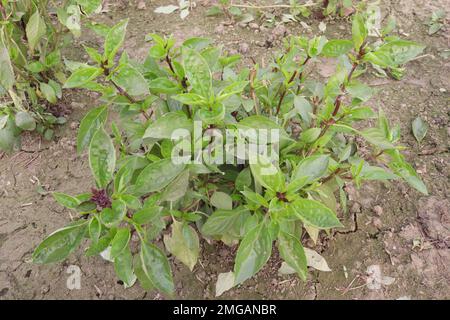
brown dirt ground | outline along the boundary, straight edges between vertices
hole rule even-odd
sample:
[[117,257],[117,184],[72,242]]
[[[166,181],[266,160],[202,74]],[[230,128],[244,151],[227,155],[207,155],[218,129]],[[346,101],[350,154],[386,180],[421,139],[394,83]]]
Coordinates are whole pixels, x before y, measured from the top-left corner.
[[[444,0],[429,2],[416,0],[386,1],[382,3],[382,13],[396,16],[402,36],[427,45],[426,56],[409,64],[403,81],[396,81],[368,76],[368,80],[380,90],[372,103],[373,108],[382,107],[394,122],[402,126],[402,143],[408,147],[406,154],[421,175],[429,189],[430,196],[422,196],[404,184],[368,184],[359,190],[349,187],[350,199],[350,216],[356,215],[359,227],[355,232],[348,234],[337,234],[323,241],[319,248],[333,270],[329,273],[312,271],[308,281],[303,283],[293,276],[278,276],[277,271],[281,262],[275,258],[255,277],[243,285],[224,294],[222,298],[241,299],[450,299],[450,256],[449,147],[450,125],[449,121],[450,61],[439,54],[450,47],[449,28],[429,37],[424,22],[436,8],[444,8],[450,18],[450,1]],[[83,92],[68,92],[64,100],[74,108],[68,124],[59,130],[55,142],[44,142],[36,135],[25,136],[21,151],[11,155],[0,155],[0,299],[162,299],[158,293],[144,291],[138,285],[126,290],[117,282],[112,265],[99,257],[85,258],[80,250],[63,263],[47,266],[37,266],[29,262],[32,251],[45,235],[62,226],[70,220],[70,213],[55,203],[51,196],[37,193],[38,185],[49,191],[56,190],[73,194],[88,190],[92,185],[86,154],[78,158],[74,148],[77,124],[87,109],[96,106],[95,97]],[[298,23],[262,30],[223,24],[226,20],[222,17],[205,17],[208,1],[197,1],[198,5],[184,21],[177,14],[156,15],[153,9],[170,1],[145,1],[146,9],[138,9],[137,2],[111,1],[110,11],[102,15],[101,20],[111,23],[125,17],[131,17],[126,45],[132,57],[144,57],[148,48],[143,39],[145,34],[152,32],[167,34],[173,33],[179,39],[195,36],[207,36],[233,50],[242,52],[245,63],[252,57],[260,61],[275,49],[282,34],[318,33],[318,20],[304,20],[312,26],[312,31],[306,30]],[[214,298],[214,288],[218,273],[231,271],[234,251],[218,244],[211,245],[203,242],[202,256],[193,273],[172,259],[178,298],[189,299]],[[379,264],[383,274],[395,278],[393,283],[374,290],[366,287],[367,267]],[[428,134],[420,146],[411,134],[411,122],[419,114],[430,124]],[[326,34],[329,38],[349,36],[349,23],[343,19],[327,22]],[[82,270],[81,290],[69,290],[66,286],[68,265],[78,265]],[[97,46],[99,39],[88,33],[79,42]],[[330,68],[325,62],[316,65],[318,72],[325,77]],[[78,43],[68,54],[81,59],[83,54]],[[353,221],[347,218],[346,224],[351,230]]]

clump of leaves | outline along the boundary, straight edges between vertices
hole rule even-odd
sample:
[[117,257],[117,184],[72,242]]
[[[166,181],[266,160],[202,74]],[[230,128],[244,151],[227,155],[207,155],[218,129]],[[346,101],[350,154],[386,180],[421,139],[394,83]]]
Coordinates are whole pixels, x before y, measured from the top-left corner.
[[[134,61],[124,52],[116,59],[125,37],[126,20],[111,28],[106,35],[102,52],[89,48],[90,64],[79,63],[64,86],[84,88],[101,93],[102,105],[91,110],[81,122],[77,142],[78,152],[88,151],[91,170],[95,181],[92,192],[72,196],[54,192],[55,201],[80,214],[70,225],[54,232],[36,248],[32,259],[37,263],[49,263],[63,260],[87,238],[91,241],[85,255],[91,256],[100,254],[113,262],[119,278],[129,287],[138,279],[144,289],[156,289],[168,295],[175,293],[168,252],[193,271],[200,255],[200,237],[238,247],[233,271],[219,277],[218,294],[251,278],[267,263],[275,244],[287,269],[295,271],[302,280],[308,277],[307,265],[328,271],[328,266],[317,253],[304,249],[301,240],[305,232],[315,241],[321,232],[343,227],[341,217],[346,208],[345,184],[402,179],[426,195],[427,189],[411,165],[406,162],[401,152],[399,126],[392,127],[383,111],[374,112],[366,103],[375,91],[360,78],[372,65],[381,70],[399,68],[423,51],[424,46],[393,36],[369,36],[368,13],[360,12],[353,17],[351,40],[296,36],[286,39],[283,48],[265,68],[257,64],[238,70],[239,55],[228,55],[223,46],[214,46],[209,39],[193,38],[176,47],[173,37],[163,38],[155,34],[147,35],[153,44],[144,63]],[[208,133],[211,129],[239,134],[235,129],[276,130],[280,139],[264,141],[268,145],[279,144],[278,158],[257,154],[255,162],[243,161],[232,153],[231,162],[224,163],[223,145],[217,142],[217,136]],[[336,72],[325,82],[317,80],[306,72],[309,63],[321,57],[337,59]],[[180,148],[200,146],[200,153],[191,153],[189,163],[173,161]],[[107,130],[106,120],[111,112],[118,113],[111,125],[111,134]],[[188,140],[173,135],[175,129],[182,129]],[[247,136],[239,140],[248,148],[251,137]],[[366,142],[364,148],[355,143],[357,136]],[[193,120],[202,122],[199,131]],[[232,134],[228,139],[240,138]],[[375,122],[372,128],[366,124]],[[163,244],[158,240],[162,234]]]
[[428,22],[426,23],[429,27],[428,32],[429,35],[433,35],[439,31],[444,27],[445,23],[446,14],[444,10],[440,9],[433,12]]
[[[294,0],[284,1],[279,1],[275,4],[264,5],[242,4],[237,4],[229,0],[220,0],[218,4],[211,6],[207,12],[207,16],[213,16],[224,15],[230,20],[234,21],[236,20],[244,24],[254,20],[257,15],[268,24],[274,24],[272,23],[299,21],[312,15],[322,19],[329,16],[333,16],[338,14],[341,16],[347,16],[351,14],[355,11],[355,1],[349,0],[324,0],[315,1],[311,0],[305,1]],[[277,9],[281,10],[279,13]]]
[[[0,8],[2,22],[0,28],[0,125],[0,149],[9,151],[20,142],[19,138],[22,131],[31,131],[36,130],[47,139],[51,139],[53,135],[53,126],[65,123],[65,118],[53,111],[62,95],[61,84],[66,81],[65,70],[61,55],[61,49],[70,42],[71,34],[76,36],[80,34],[80,19],[83,14],[90,14],[101,5],[101,0],[92,0],[84,1],[76,0],[66,1],[58,8],[50,8],[49,1],[37,0],[20,0],[16,1],[2,1]],[[54,22],[56,13],[59,23]]]
[[185,19],[189,14],[191,9],[195,6],[195,2],[191,0],[179,0],[177,5],[170,5],[157,7],[154,11],[156,13],[166,14],[170,14],[176,11],[179,11],[179,14],[181,19]]

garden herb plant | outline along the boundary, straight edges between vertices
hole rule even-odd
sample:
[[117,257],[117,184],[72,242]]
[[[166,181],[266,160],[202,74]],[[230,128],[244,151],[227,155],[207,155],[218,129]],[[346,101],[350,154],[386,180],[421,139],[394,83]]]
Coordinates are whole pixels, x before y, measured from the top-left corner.
[[40,0],[20,0],[16,1],[2,0],[0,5],[1,23],[0,32],[0,150],[11,151],[15,145],[19,143],[20,133],[24,131],[32,131],[36,130],[47,139],[52,139],[55,124],[65,124],[64,112],[58,109],[58,101],[62,96],[62,90],[61,85],[66,81],[65,68],[61,56],[61,51],[70,41],[72,35],[77,36],[81,33],[80,19],[82,15],[92,14],[101,4],[101,0],[74,0],[66,1],[56,4],[52,1]]
[[[214,46],[209,39],[191,38],[176,47],[174,39],[151,34],[147,37],[153,44],[145,61],[140,63],[131,59],[125,51],[119,53],[125,38],[127,20],[123,20],[108,31],[101,51],[89,49],[90,63],[80,63],[65,83],[65,88],[84,88],[100,93],[102,105],[90,110],[81,122],[77,139],[77,149],[80,154],[86,150],[95,184],[89,192],[73,196],[57,192],[52,193],[58,203],[79,213],[69,225],[50,234],[35,250],[32,261],[43,264],[62,261],[87,239],[91,242],[84,253],[88,256],[100,255],[113,262],[118,276],[128,288],[138,279],[141,286],[147,290],[156,289],[169,296],[175,294],[168,252],[193,271],[200,255],[200,238],[221,241],[228,245],[238,245],[234,268],[227,278],[233,286],[241,284],[259,272],[270,257],[275,246],[283,260],[304,280],[308,277],[307,260],[301,240],[305,231],[315,242],[320,232],[344,227],[341,220],[346,211],[345,185],[350,182],[359,186],[366,181],[404,180],[425,195],[426,187],[401,152],[399,127],[391,125],[381,108],[376,112],[366,104],[375,91],[362,81],[362,75],[372,67],[392,73],[422,52],[425,47],[390,34],[391,28],[379,29],[376,37],[371,36],[370,14],[361,10],[353,16],[352,39],[327,39],[323,36],[308,38],[296,36],[285,39],[281,52],[276,54],[270,64],[238,68],[240,56],[228,54],[222,46]],[[211,130],[222,132],[227,129],[277,130],[280,141],[268,140],[265,144],[278,144],[279,153],[274,161],[267,155],[256,155],[257,161],[216,164],[204,160],[209,156],[220,154],[215,135],[207,134]],[[336,72],[324,82],[307,73],[309,63],[321,57],[337,60]],[[184,163],[174,161],[181,145],[185,147],[200,144],[204,161]],[[174,137],[176,128],[188,133],[188,140]],[[196,124],[207,133],[195,136]],[[106,121],[113,112],[117,114],[112,122]],[[249,137],[240,140],[249,144]]]

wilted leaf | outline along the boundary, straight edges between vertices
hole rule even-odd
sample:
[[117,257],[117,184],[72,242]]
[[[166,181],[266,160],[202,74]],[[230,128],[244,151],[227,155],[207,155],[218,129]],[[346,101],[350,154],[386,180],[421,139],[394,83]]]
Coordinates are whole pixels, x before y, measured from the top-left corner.
[[315,251],[311,249],[307,248],[304,248],[305,253],[308,266],[320,271],[328,272],[332,271],[329,267],[325,259],[319,254]]
[[218,297],[222,295],[225,292],[231,289],[234,285],[235,281],[235,277],[233,271],[229,271],[231,272],[224,273],[220,273],[217,280],[216,285],[215,296]]
[[180,7],[173,5],[169,5],[167,6],[163,6],[157,7],[154,11],[155,13],[170,14],[177,10]]
[[179,222],[174,219],[172,226],[172,231],[171,236],[165,235],[164,238],[164,243],[168,251],[184,264],[192,271],[195,266],[197,262],[200,249],[199,244],[199,239],[197,234],[195,230],[190,226]]
[[419,143],[423,140],[426,135],[428,129],[428,125],[421,117],[417,117],[412,123],[412,129],[414,136]]

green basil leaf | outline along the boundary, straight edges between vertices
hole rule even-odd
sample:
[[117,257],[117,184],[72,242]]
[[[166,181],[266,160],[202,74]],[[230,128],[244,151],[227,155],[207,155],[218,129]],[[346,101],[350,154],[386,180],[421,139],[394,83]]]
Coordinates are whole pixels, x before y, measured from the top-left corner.
[[119,279],[123,281],[125,288],[131,287],[136,280],[136,276],[133,270],[133,257],[129,245],[121,251],[121,253],[116,256],[114,260],[114,268],[117,275]]
[[272,239],[266,224],[262,222],[246,234],[240,244],[237,252],[234,266],[235,280],[235,286],[250,278],[258,272],[266,263],[270,257],[272,250]]
[[199,94],[205,98],[209,100],[213,93],[212,86],[212,75],[207,62],[198,52],[193,49],[186,47],[182,47],[183,64],[186,74],[186,76],[195,93]]
[[266,207],[267,208],[269,207],[269,203],[267,201],[262,195],[258,194],[247,188],[245,188],[243,192],[242,190],[241,192],[246,198],[248,200],[251,202],[252,202],[257,205]]
[[46,25],[44,20],[41,16],[38,10],[36,10],[32,16],[30,18],[26,26],[26,34],[28,42],[29,45],[32,52],[33,52],[40,40],[46,33]]
[[184,170],[181,174],[170,183],[164,191],[161,196],[161,201],[172,201],[172,202],[176,201],[186,195],[187,190],[189,185],[189,170]]
[[103,57],[105,61],[111,62],[114,58],[117,52],[123,44],[125,37],[126,30],[128,22],[128,19],[126,19],[121,21],[116,25],[110,29],[105,39],[104,48],[104,53]]
[[54,91],[53,87],[47,84],[42,82],[41,84],[40,82],[40,90],[47,101],[54,104],[57,102],[56,92]]
[[169,262],[167,258],[163,252],[159,248],[152,244],[146,242],[142,242],[140,256],[142,264],[142,268],[147,277],[151,280],[152,284],[160,291],[170,296],[174,294],[174,286]]
[[216,210],[207,220],[203,226],[201,230],[203,234],[211,236],[223,235],[229,231],[237,220],[244,214],[248,213],[247,209],[243,207],[239,207],[233,210]]
[[89,162],[92,172],[99,188],[105,188],[109,183],[112,180],[115,168],[116,158],[115,149],[112,140],[102,127],[97,130],[97,131],[92,138],[89,148]]
[[147,138],[160,139],[171,139],[173,134],[176,129],[187,129],[190,133],[193,129],[193,124],[192,120],[187,118],[185,114],[177,112],[170,112],[165,114],[149,125],[146,130],[144,134],[143,139]]
[[112,226],[116,225],[122,221],[126,214],[126,205],[122,200],[118,199],[112,201],[112,207],[103,209],[100,215],[100,217],[103,223],[108,226]]
[[142,262],[140,256],[141,255],[135,255],[133,260],[134,268],[134,272],[142,288],[147,291],[154,289],[154,286],[150,279],[145,273],[142,267]]
[[206,105],[208,102],[205,98],[197,94],[193,93],[187,93],[183,94],[179,94],[175,96],[171,97],[175,100],[179,101],[183,104],[192,106],[201,105]]
[[110,255],[112,259],[114,259],[127,247],[130,240],[131,236],[130,230],[127,228],[121,228],[123,229],[118,229],[111,243],[111,251]]
[[53,192],[52,194],[56,201],[61,205],[65,207],[70,209],[74,209],[80,205],[81,203],[81,201],[75,197],[62,193],[58,192]]
[[361,46],[365,40],[368,34],[368,32],[365,20],[362,14],[358,13],[354,15],[352,23],[352,35],[354,48],[359,51],[359,50]]
[[183,171],[185,166],[184,164],[174,164],[171,159],[164,159],[150,164],[144,168],[137,178],[136,183],[134,187],[134,192],[141,194],[145,194],[156,191],[159,191],[165,187]]
[[126,91],[129,95],[134,96],[149,95],[149,87],[146,80],[142,74],[135,68],[128,64],[124,65],[120,66],[119,71],[113,74],[112,78],[115,83],[120,87]]
[[11,62],[8,49],[7,49],[2,40],[0,40],[0,85],[4,88],[8,90],[11,89],[15,82],[15,78],[14,73]]
[[79,155],[90,143],[95,132],[106,122],[107,114],[108,114],[107,110],[107,106],[102,106],[93,109],[89,111],[81,121],[80,124],[77,136],[77,151]]
[[15,122],[17,126],[18,127],[24,130],[28,131],[32,131],[36,129],[36,121],[30,113],[24,112],[20,112],[16,113],[15,118]]
[[298,199],[292,203],[291,207],[295,215],[296,215],[302,220],[306,223],[314,227],[322,229],[328,229],[336,227],[341,227],[343,226],[332,210],[327,207],[323,204],[315,200],[305,199]]
[[353,45],[352,41],[348,40],[342,40],[334,39],[336,40],[331,40],[326,43],[323,48],[321,54],[326,57],[338,57],[349,52],[353,47]]
[[94,216],[89,223],[88,227],[89,235],[89,236],[93,242],[93,243],[97,243],[100,237],[101,233],[102,227],[100,222],[96,216]]
[[329,163],[329,155],[318,155],[316,156],[311,156],[304,159],[299,163],[293,172],[292,176],[292,180],[302,179],[303,177],[307,177],[306,184],[310,183],[324,176],[327,172],[328,167]]
[[257,159],[250,159],[251,163],[250,164],[251,171],[255,180],[259,182],[264,187],[275,192],[283,192],[285,188],[285,178],[283,172],[275,165],[271,163],[260,155],[256,155]]
[[217,191],[211,196],[210,200],[210,204],[218,209],[228,210],[232,210],[233,202],[231,197],[226,193],[218,191]]
[[280,255],[287,264],[296,271],[300,278],[305,281],[307,277],[307,262],[305,252],[303,247],[299,239],[290,234],[284,232],[280,232],[278,236],[278,246]]
[[138,211],[133,214],[132,219],[135,222],[140,225],[146,224],[150,222],[156,218],[159,217],[163,207],[157,206],[145,206],[144,208]]
[[64,88],[70,88],[81,87],[91,81],[95,79],[104,72],[101,68],[90,66],[81,66],[81,67],[75,70],[67,80],[64,85]]
[[67,226],[56,231],[51,234],[44,240],[39,245],[35,250],[32,257],[34,263],[43,264],[58,262],[63,260],[79,246],[85,234],[88,221],[86,220],[81,220]]

